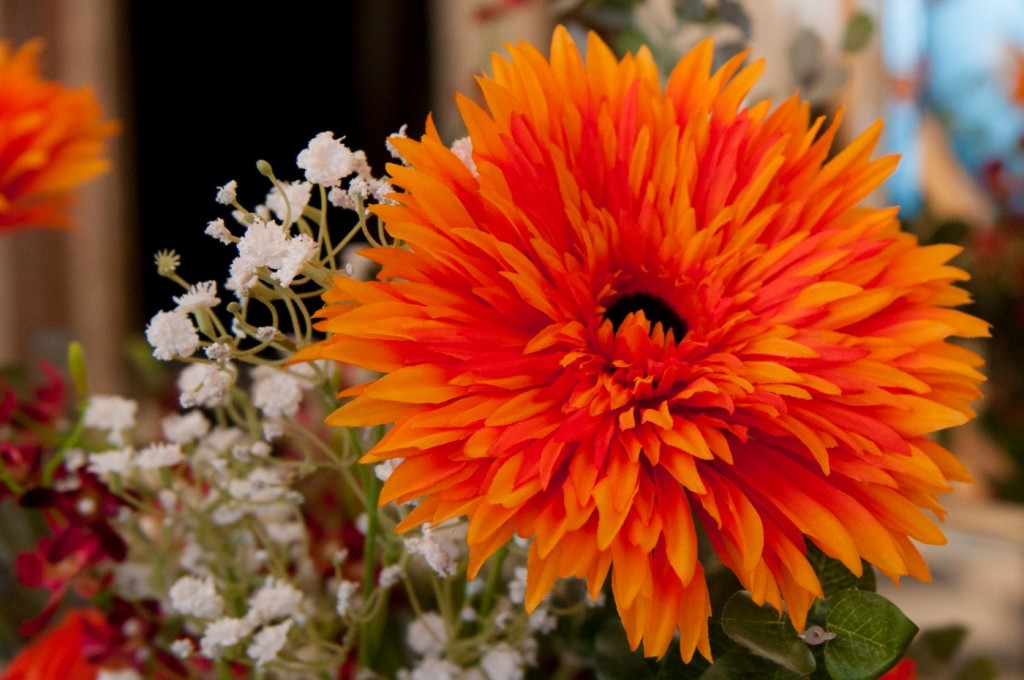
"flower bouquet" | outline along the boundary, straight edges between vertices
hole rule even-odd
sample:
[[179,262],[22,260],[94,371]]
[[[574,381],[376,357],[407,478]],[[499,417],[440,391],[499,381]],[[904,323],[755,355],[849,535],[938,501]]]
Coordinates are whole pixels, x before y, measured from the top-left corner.
[[163,414],[154,437],[136,401],[88,391],[87,358],[73,345],[68,366],[76,405],[62,422],[64,384],[54,370],[33,397],[5,388],[2,406],[4,494],[42,521],[42,537],[16,563],[21,583],[50,593],[40,613],[22,627],[30,640],[3,678],[374,678],[511,680],[517,678],[875,678],[897,666],[918,628],[874,589],[875,576],[930,578],[914,542],[941,543],[939,495],[970,475],[929,433],[970,420],[982,360],[950,339],[987,335],[987,324],[953,308],[968,301],[951,246],[923,246],[900,229],[894,211],[857,205],[895,168],[894,157],[871,158],[881,129],[877,124],[840,151],[832,148],[840,120],[813,119],[802,99],[743,104],[763,65],[740,54],[712,69],[713,43],[701,42],[663,76],[645,47],[620,59],[594,34],[581,48],[559,27],[546,56],[530,45],[512,46],[479,81],[486,105],[458,99],[468,136],[448,145],[429,121],[418,140],[401,132],[387,140],[395,160],[381,177],[330,131],[311,139],[284,181],[266,162],[256,166],[271,187],[263,206],[245,207],[232,180],[215,193],[226,212],[206,233],[237,253],[224,283],[182,279],[177,252],[158,253],[157,270],[182,290],[145,328],[155,359],[185,363],[177,381],[177,411]]

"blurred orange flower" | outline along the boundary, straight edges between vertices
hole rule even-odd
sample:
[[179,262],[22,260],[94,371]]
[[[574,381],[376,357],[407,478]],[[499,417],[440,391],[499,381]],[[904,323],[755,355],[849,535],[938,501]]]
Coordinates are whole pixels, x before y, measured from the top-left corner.
[[327,420],[342,427],[396,423],[363,460],[404,459],[384,485],[381,502],[421,500],[399,529],[469,515],[470,577],[514,534],[530,539],[526,605],[534,609],[559,577],[583,577],[596,597],[610,572],[614,598],[632,646],[662,657],[678,629],[682,657],[710,656],[707,620],[712,611],[697,542],[701,533],[757,601],[785,610],[799,631],[821,586],[805,552],[809,541],[859,575],[865,559],[889,577],[930,575],[912,540],[942,544],[944,536],[922,509],[943,515],[935,495],[970,477],[959,462],[927,434],[971,419],[981,359],[947,339],[988,335],[987,324],[951,307],[965,303],[964,272],[946,264],[960,249],[946,245],[923,247],[899,228],[895,210],[856,207],[897,166],[895,157],[870,158],[882,129],[878,123],[834,157],[829,152],[840,122],[810,121],[809,105],[798,98],[742,106],[763,65],[743,66],[744,54],[711,71],[713,45],[707,40],[682,59],[664,84],[647,49],[619,60],[598,37],[590,36],[584,61],[566,30],[556,30],[549,59],[528,44],[509,48],[510,60],[494,57],[493,76],[479,79],[489,110],[459,99],[473,154],[462,141],[450,151],[430,123],[422,140],[391,139],[409,166],[390,166],[397,204],[377,208],[391,235],[408,246],[364,252],[383,267],[375,282],[338,278],[320,314],[328,338],[298,357],[334,359],[385,373],[380,379],[342,392],[352,398]]
[[102,655],[104,641],[108,634],[109,625],[102,614],[95,610],[74,610],[67,613],[58,624],[34,639],[29,645],[22,649],[0,676],[0,680],[94,680],[102,666],[97,658]]
[[1013,76],[1013,87],[1011,97],[1017,104],[1024,106],[1024,51],[1012,47],[1011,52],[1013,58],[1015,69]]
[[105,141],[119,128],[116,122],[102,120],[100,108],[92,91],[86,88],[67,90],[60,83],[44,81],[40,76],[38,62],[43,43],[35,39],[11,54],[8,43],[0,42],[0,232],[29,227],[69,227],[69,190],[108,169],[110,164],[103,156]]

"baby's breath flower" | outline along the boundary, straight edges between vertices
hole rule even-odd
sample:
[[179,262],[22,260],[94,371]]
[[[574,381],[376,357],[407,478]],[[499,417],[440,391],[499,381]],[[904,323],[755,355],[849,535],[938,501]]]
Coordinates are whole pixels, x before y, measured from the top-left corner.
[[297,614],[303,600],[303,594],[289,582],[274,578],[270,578],[262,588],[253,595],[249,602],[249,610],[246,619],[257,625],[279,618]]
[[179,463],[183,460],[183,454],[180,444],[162,443],[153,443],[138,452],[136,464],[141,469],[156,469],[173,466]]
[[514,603],[521,604],[525,601],[527,570],[525,567],[516,567],[514,571],[514,576],[508,585],[508,593],[509,599]]
[[235,180],[231,180],[219,187],[216,196],[217,203],[224,205],[230,205],[236,201],[237,193],[237,183]]
[[360,176],[352,179],[349,183],[349,187],[348,192],[354,203],[358,199],[367,200],[371,194],[371,190],[369,182],[366,178]]
[[267,266],[271,268],[277,268],[286,251],[288,237],[282,227],[275,222],[257,217],[237,244],[240,257],[245,259],[252,267]]
[[355,210],[357,206],[347,191],[339,187],[333,187],[328,193],[328,200],[333,206],[347,210]]
[[167,440],[174,443],[183,444],[199,439],[208,433],[211,426],[209,420],[199,411],[194,410],[184,414],[172,414],[164,418],[161,422],[162,433]]
[[399,680],[459,680],[462,673],[461,667],[445,659],[435,658],[427,658],[420,661],[414,669],[409,673],[399,674]]
[[162,360],[170,360],[176,356],[185,357],[191,356],[199,346],[199,338],[196,330],[191,320],[185,313],[176,310],[171,312],[164,311],[158,312],[152,319],[146,330],[147,340],[154,349],[153,354],[155,358]]
[[277,658],[287,639],[288,633],[293,624],[293,620],[289,619],[277,625],[265,627],[254,636],[252,642],[246,650],[249,657],[255,661],[257,667],[263,666]]
[[299,522],[270,522],[265,524],[264,528],[269,538],[277,544],[286,545],[300,542],[304,539],[306,534],[305,525]]
[[278,500],[287,495],[288,489],[285,482],[277,468],[260,468],[250,472],[244,479],[234,479],[229,482],[228,491],[231,496],[239,500],[248,501],[256,503],[267,503]]
[[208,309],[216,306],[221,302],[217,295],[217,285],[215,281],[205,281],[192,285],[185,294],[173,298],[177,306],[177,311],[187,313],[195,311],[199,309]]
[[408,626],[406,636],[407,642],[412,649],[423,656],[434,657],[440,656],[447,645],[448,636],[444,620],[440,615],[434,612],[426,612],[415,620]]
[[261,326],[256,329],[254,335],[257,340],[264,343],[272,342],[278,330],[273,326]]
[[222,218],[217,218],[207,223],[205,234],[227,245],[231,244],[232,234],[227,228]]
[[171,605],[177,611],[185,615],[206,619],[210,619],[220,616],[223,610],[224,603],[211,577],[198,578],[193,576],[183,576],[172,585],[168,592]]
[[379,203],[392,204],[395,202],[388,197],[393,191],[392,185],[385,179],[375,179],[370,181],[369,186],[373,199]]
[[384,567],[380,572],[378,579],[379,586],[386,589],[390,588],[399,583],[402,577],[402,569],[400,565],[395,564]]
[[[257,265],[247,258],[242,256],[235,258],[230,266],[229,277],[225,284],[225,288],[234,292],[239,301],[248,298],[248,292],[258,281]],[[245,337],[244,331],[239,336],[236,330],[238,337]],[[231,329],[235,330],[234,324]]]
[[318,244],[306,234],[302,234],[288,240],[286,248],[277,271],[271,275],[271,278],[278,280],[281,286],[286,288],[290,286],[295,277],[299,274],[303,266],[312,260],[318,249]]
[[346,617],[351,609],[355,598],[359,590],[359,584],[353,581],[347,580],[342,580],[338,585],[336,591],[336,611],[340,617]]
[[170,651],[176,656],[181,659],[186,659],[194,653],[195,649],[194,643],[189,638],[181,638],[172,642],[170,646]]
[[268,417],[293,416],[298,410],[302,397],[301,383],[294,377],[282,371],[259,367],[253,371],[254,381],[252,388],[252,403]]
[[205,353],[208,358],[214,361],[223,362],[231,358],[232,354],[232,347],[225,343],[213,343],[205,349]]
[[192,364],[181,371],[177,383],[180,393],[179,401],[183,408],[190,408],[199,406],[214,407],[222,404],[234,380],[233,373],[218,365],[210,364]]
[[159,250],[156,254],[154,259],[160,276],[166,276],[175,272],[180,264],[181,258],[174,250]]
[[342,139],[334,139],[333,132],[321,132],[311,140],[306,148],[297,155],[297,166],[305,171],[305,177],[309,182],[327,187],[334,187],[338,185],[341,179],[356,171],[354,155],[350,149],[342,143]]
[[373,470],[376,477],[382,482],[387,480],[398,466],[405,459],[401,458],[394,458],[382,461],[374,466]]
[[403,124],[397,132],[391,135],[386,139],[385,144],[387,150],[393,158],[404,162],[404,158],[393,144],[391,140],[394,138],[398,138],[403,139],[407,138],[407,125]]
[[466,166],[470,171],[474,177],[478,177],[478,170],[472,155],[472,141],[470,137],[466,136],[457,140],[452,144],[451,149],[455,156],[459,158]]
[[200,648],[203,655],[211,659],[219,659],[223,651],[233,646],[250,634],[253,628],[252,624],[243,619],[226,617],[217,620],[208,625],[200,641]]
[[429,566],[438,574],[443,577],[453,576],[457,571],[457,558],[444,548],[433,537],[430,529],[425,526],[422,537],[415,537],[404,539],[404,545],[410,554],[419,554],[423,556]]
[[529,625],[532,630],[545,636],[558,628],[558,621],[556,617],[552,615],[546,606],[541,606],[529,614]]
[[83,421],[85,426],[98,429],[107,430],[110,443],[119,446],[124,446],[124,431],[134,428],[136,415],[138,408],[137,402],[116,395],[95,395],[90,398],[85,412]]
[[134,451],[131,447],[123,449],[117,449],[89,454],[88,471],[98,476],[103,477],[112,474],[123,475],[134,468]]
[[480,662],[480,666],[486,674],[489,680],[523,680],[525,673],[524,660],[521,654],[506,643],[499,643],[486,652]]
[[308,182],[295,181],[280,183],[280,189],[276,186],[269,191],[266,198],[266,205],[283,224],[289,219],[285,227],[293,224],[301,217],[303,209],[308,205],[311,195],[312,185]]

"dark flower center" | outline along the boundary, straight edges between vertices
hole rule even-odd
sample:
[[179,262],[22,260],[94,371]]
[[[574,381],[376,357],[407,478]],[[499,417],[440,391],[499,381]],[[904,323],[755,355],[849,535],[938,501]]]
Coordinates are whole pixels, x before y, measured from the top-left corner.
[[660,323],[665,331],[671,330],[677,343],[686,335],[688,327],[685,321],[679,317],[669,304],[657,296],[644,292],[638,292],[625,295],[611,304],[603,316],[610,321],[616,331],[629,314],[642,310],[649,322],[652,330],[655,324]]

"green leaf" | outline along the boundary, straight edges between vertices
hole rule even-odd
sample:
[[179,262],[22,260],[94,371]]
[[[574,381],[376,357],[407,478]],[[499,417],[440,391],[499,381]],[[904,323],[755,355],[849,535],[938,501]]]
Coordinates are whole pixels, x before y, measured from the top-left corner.
[[656,669],[653,663],[643,658],[641,654],[630,649],[621,622],[617,620],[610,620],[598,631],[594,641],[594,669],[598,680],[616,680],[620,678],[635,678],[639,680],[654,680]]
[[826,628],[838,636],[827,643],[824,654],[825,666],[831,676],[837,680],[872,680],[893,667],[904,654],[918,630],[917,626],[892,603],[878,594],[853,589],[840,592],[829,599]]
[[954,680],[995,680],[998,676],[998,671],[994,663],[988,658],[979,657],[974,659],[954,676]]
[[843,41],[843,50],[849,53],[855,53],[867,46],[874,32],[874,21],[870,14],[862,11],[853,15],[847,25]]
[[660,662],[654,680],[698,680],[710,665],[702,656],[696,654],[689,664],[684,664],[680,655],[678,643],[673,642]]
[[798,635],[789,621],[770,606],[759,606],[754,603],[749,592],[743,591],[735,594],[726,604],[722,617],[722,626],[728,636],[745,647],[785,668],[798,674],[805,675],[814,671],[816,664],[811,651],[807,645]]
[[967,634],[966,627],[959,625],[953,625],[924,631],[916,644],[915,649],[923,649],[927,654],[929,658],[941,664],[945,664],[952,660],[958,651]]
[[808,542],[806,556],[820,581],[826,600],[816,599],[813,604],[808,616],[809,621],[824,626],[828,607],[827,599],[839,592],[854,588],[871,592],[876,590],[876,576],[873,567],[866,562],[862,562],[863,573],[859,578],[841,562],[827,555],[812,543]]
[[614,48],[616,53],[621,56],[627,53],[634,53],[649,42],[646,36],[639,30],[632,26],[625,26],[618,34],[615,40]]
[[803,676],[781,667],[765,658],[742,649],[734,649],[717,658],[714,664],[698,678],[702,680],[733,680],[737,678],[757,678],[761,680],[800,680]]
[[874,592],[877,586],[874,568],[866,562],[862,562],[863,571],[861,576],[857,576],[846,567],[842,562],[827,555],[814,545],[809,542],[806,557],[817,574],[826,598],[829,598],[842,591],[852,589]]

